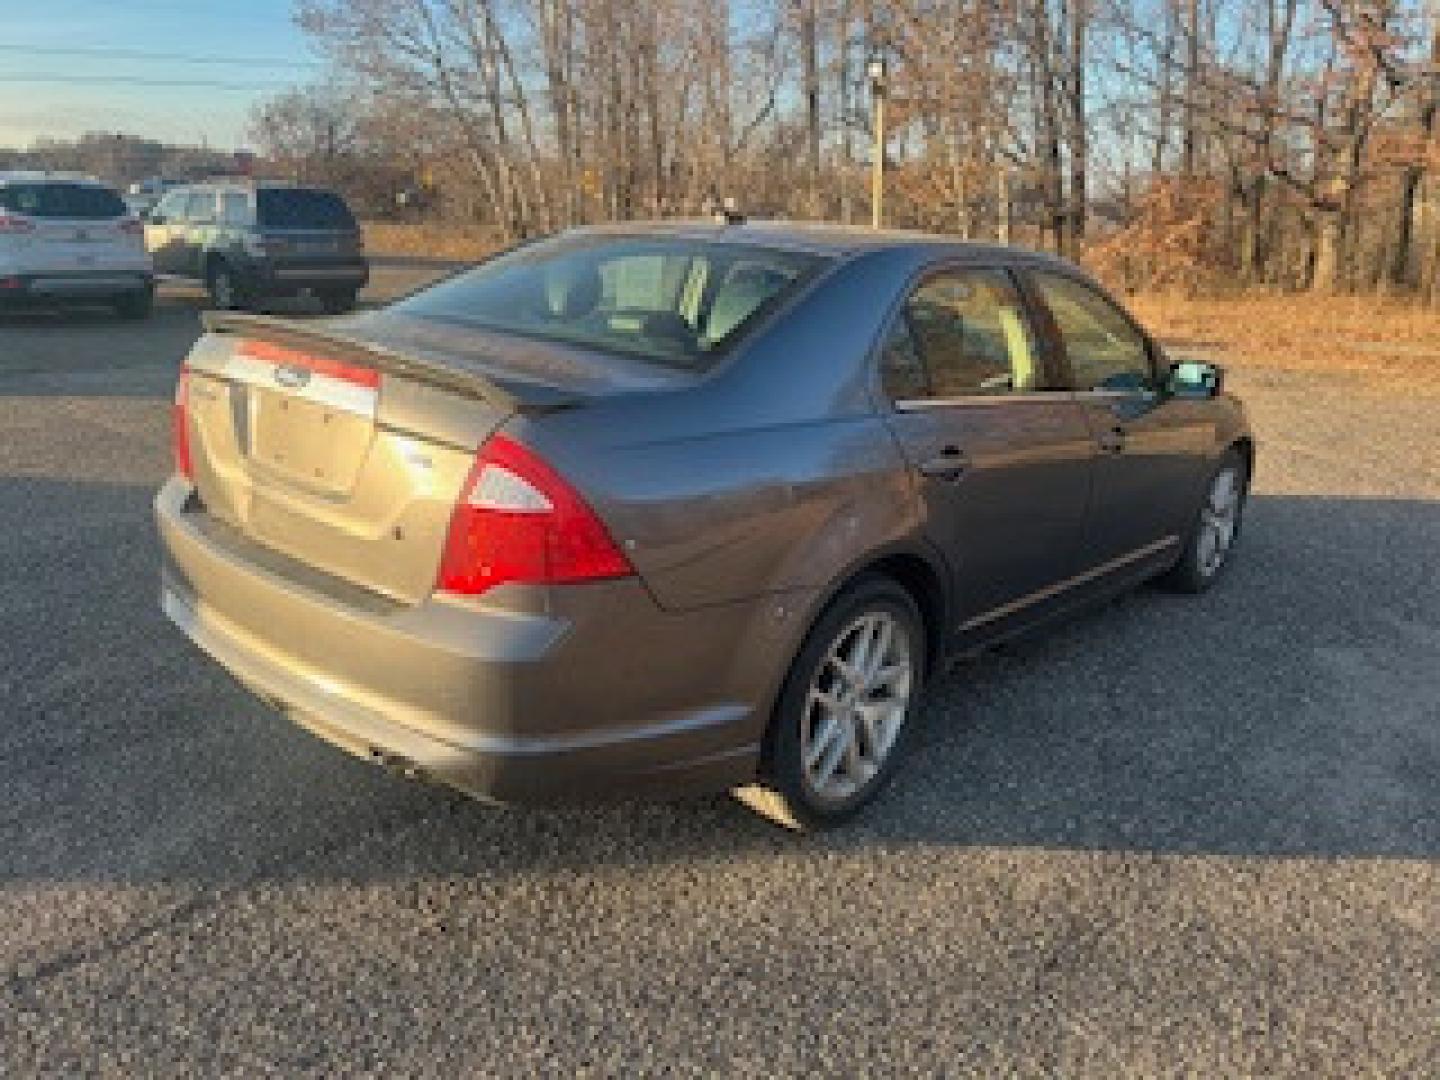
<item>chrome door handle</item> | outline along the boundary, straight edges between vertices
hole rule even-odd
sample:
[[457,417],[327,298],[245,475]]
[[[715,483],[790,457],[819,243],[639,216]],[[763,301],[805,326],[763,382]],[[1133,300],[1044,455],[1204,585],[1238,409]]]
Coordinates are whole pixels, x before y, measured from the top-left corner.
[[969,466],[969,458],[956,446],[946,446],[939,454],[920,464],[917,468],[921,475],[931,478],[946,480],[957,480]]

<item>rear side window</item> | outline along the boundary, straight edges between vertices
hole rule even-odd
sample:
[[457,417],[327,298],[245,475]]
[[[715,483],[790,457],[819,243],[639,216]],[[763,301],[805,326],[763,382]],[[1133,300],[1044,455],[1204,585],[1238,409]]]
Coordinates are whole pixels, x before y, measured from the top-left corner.
[[358,228],[353,215],[343,200],[335,193],[321,190],[276,188],[260,190],[257,194],[257,216],[260,227],[269,229],[322,230],[337,230],[352,231]]
[[184,192],[177,191],[169,193],[163,197],[154,209],[151,216],[162,221],[175,220],[183,218],[186,196]]
[[215,197],[213,193],[208,192],[190,193],[185,204],[185,217],[189,222],[204,223],[213,222],[215,215]]
[[222,224],[232,227],[245,227],[249,221],[249,199],[243,192],[226,192],[221,195],[221,205],[220,220]]
[[904,341],[893,335],[882,357],[882,373],[893,397],[918,396],[914,389],[922,384],[928,397],[947,398],[1035,390],[1040,376],[1035,343],[1019,296],[1007,273],[997,269],[958,269],[937,274],[920,284],[906,301],[903,311]]
[[531,243],[405,300],[390,309],[399,315],[610,350],[688,370],[706,370],[715,358],[822,266],[825,259],[810,254],[699,239],[608,236],[581,236]]
[[124,202],[116,192],[107,188],[93,185],[51,182],[0,186],[0,209],[13,213],[36,218],[99,220],[126,216],[128,212]]

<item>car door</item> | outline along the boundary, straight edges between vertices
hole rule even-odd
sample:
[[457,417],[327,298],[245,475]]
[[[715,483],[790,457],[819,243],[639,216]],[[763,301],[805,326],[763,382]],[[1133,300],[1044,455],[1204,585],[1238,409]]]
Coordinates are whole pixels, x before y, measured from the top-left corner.
[[888,419],[913,472],[925,505],[931,541],[944,551],[952,569],[960,630],[974,631],[1043,602],[1074,572],[1083,536],[1093,444],[1085,418],[1070,392],[1054,388],[1054,375],[1013,278],[1001,266],[943,266],[919,279],[894,317],[883,344],[880,364],[884,388],[894,407]]
[[176,273],[182,276],[199,279],[202,275],[202,262],[207,243],[216,228],[217,210],[216,193],[212,190],[191,192],[186,199],[184,234],[177,248],[176,258],[177,268]]
[[144,228],[146,246],[152,257],[156,274],[171,275],[177,274],[179,262],[178,249],[183,238],[185,195],[184,191],[172,191],[161,199],[146,221]]
[[1064,362],[1064,375],[1084,413],[1097,449],[1094,486],[1083,555],[1086,570],[1124,564],[1156,555],[1178,544],[1195,509],[1196,485],[1206,450],[1214,438],[1205,410],[1165,392],[1157,349],[1122,309],[1088,281],[1061,271],[1035,270],[1026,272],[1044,325]]

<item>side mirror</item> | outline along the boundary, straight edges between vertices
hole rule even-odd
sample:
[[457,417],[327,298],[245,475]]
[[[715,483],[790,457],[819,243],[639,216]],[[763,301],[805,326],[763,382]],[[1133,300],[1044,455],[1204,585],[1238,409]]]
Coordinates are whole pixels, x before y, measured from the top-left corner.
[[1223,391],[1224,371],[1219,365],[1196,361],[1183,361],[1171,364],[1168,385],[1168,389],[1173,396],[1185,398],[1214,398]]

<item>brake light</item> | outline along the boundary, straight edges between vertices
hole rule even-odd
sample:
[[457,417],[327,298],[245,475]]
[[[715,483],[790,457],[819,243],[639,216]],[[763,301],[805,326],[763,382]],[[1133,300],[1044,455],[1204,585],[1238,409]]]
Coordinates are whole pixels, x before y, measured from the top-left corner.
[[451,522],[438,582],[440,590],[474,596],[506,582],[557,583],[629,576],[635,572],[598,517],[572,486],[537,455],[512,439],[497,434],[484,444],[465,484]]
[[172,409],[172,448],[176,472],[187,480],[193,480],[193,467],[190,446],[188,408],[189,369],[183,365],[179,372]]
[[24,217],[0,212],[0,235],[11,235],[26,234],[34,232],[36,227],[35,223]]

